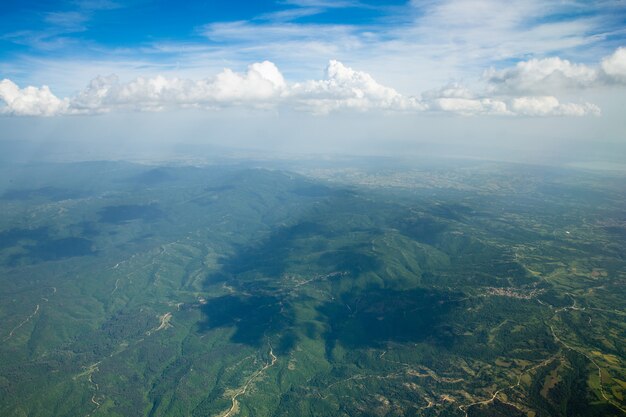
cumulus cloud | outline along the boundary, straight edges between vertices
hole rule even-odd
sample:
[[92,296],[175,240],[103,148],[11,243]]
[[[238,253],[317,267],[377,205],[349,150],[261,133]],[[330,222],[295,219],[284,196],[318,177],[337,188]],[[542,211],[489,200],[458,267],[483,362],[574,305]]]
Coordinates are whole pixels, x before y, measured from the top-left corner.
[[[210,78],[196,80],[158,76],[149,78],[139,77],[125,84],[115,75],[94,78],[88,86],[71,98],[58,99],[47,86],[20,88],[10,80],[0,82],[0,100],[5,103],[0,112],[11,115],[45,116],[104,113],[114,111],[158,111],[181,108],[217,109],[235,106],[267,109],[287,107],[316,114],[324,114],[339,110],[401,112],[444,112],[464,115],[537,116],[579,116],[600,114],[600,109],[591,103],[562,103],[554,96],[520,95],[489,91],[478,94],[459,84],[450,84],[442,88],[425,92],[421,98],[404,95],[392,88],[379,83],[368,73],[355,70],[333,59],[329,62],[324,79],[292,83],[287,82],[276,65],[268,61],[252,64],[242,73],[227,69]],[[544,79],[558,70],[562,76],[583,81],[591,77],[585,68],[558,59],[528,62],[500,75],[503,80],[536,80],[536,69],[541,68]],[[622,72],[622,50],[602,62],[604,72],[616,79]]]
[[372,76],[364,72],[354,70],[335,60],[331,60],[326,71],[327,78],[323,80],[313,80],[294,84],[290,90],[289,97],[294,100],[297,106],[303,107],[316,113],[324,114],[336,109],[347,109],[366,110],[377,109],[403,111],[414,110],[424,110],[425,106],[416,98],[404,96],[392,88],[384,86],[375,81]]
[[468,89],[458,85],[451,85],[438,90],[429,91],[423,95],[426,99],[425,105],[430,109],[446,112],[451,112],[466,116],[481,115],[518,116],[544,117],[549,116],[576,116],[599,115],[601,110],[596,105],[589,103],[561,103],[556,97],[552,96],[490,97],[478,97],[471,93]]
[[58,99],[50,90],[48,86],[43,86],[39,88],[31,86],[21,89],[14,83],[11,80],[5,79],[0,82],[0,100],[4,102],[5,106],[0,106],[0,113],[21,116],[51,116],[67,112],[69,107],[69,99]]
[[613,54],[607,57],[602,60],[601,65],[602,70],[608,79],[612,81],[621,83],[626,84],[626,47],[621,47],[616,50]]
[[513,67],[500,70],[491,69],[485,72],[484,76],[492,93],[511,93],[557,91],[575,88],[591,88],[607,84],[626,84],[626,48],[617,48],[613,54],[602,59],[599,65],[593,66],[573,63],[567,60],[556,57],[540,59],[533,59],[519,62]]
[[431,108],[448,112],[452,112],[464,115],[477,115],[481,114],[490,115],[512,115],[513,113],[508,110],[506,103],[500,100],[489,98],[476,99],[460,98],[443,97],[432,100]]
[[151,78],[140,77],[126,84],[120,83],[116,76],[98,77],[90,82],[88,87],[71,100],[71,108],[75,111],[81,113],[106,112],[118,108],[148,111],[154,111],[177,107],[211,107],[233,105],[265,106],[277,100],[286,88],[286,82],[277,67],[268,61],[250,65],[245,73],[237,73],[227,68],[212,79],[192,80],[158,76]]
[[490,70],[486,73],[486,77],[491,86],[492,90],[517,92],[522,91],[538,91],[547,88],[589,87],[597,80],[598,71],[583,64],[575,64],[557,57],[541,59],[533,59],[517,63],[515,67],[505,69],[501,71]]
[[600,115],[600,109],[595,105],[588,103],[561,103],[555,96],[506,96],[502,95],[494,97],[477,95],[467,88],[459,84],[454,83],[437,90],[431,90],[423,94],[425,104],[429,109],[455,113],[468,116],[479,115],[524,116],[542,117],[549,116],[575,116]]
[[526,116],[546,116],[550,115],[563,116],[572,116],[599,115],[600,111],[599,107],[590,103],[584,103],[580,104],[574,103],[560,103],[558,99],[552,96],[537,96],[535,97],[524,97],[514,98],[511,103],[511,108],[516,114]]
[[[288,85],[278,68],[270,61],[250,65],[245,73],[239,73],[226,69],[210,79],[192,80],[158,76],[150,78],[140,77],[127,83],[121,83],[116,75],[94,78],[88,86],[71,99],[64,99],[64,106],[59,106],[46,112],[13,111],[14,114],[49,115],[62,113],[71,114],[83,114],[102,113],[117,110],[159,111],[170,108],[191,107],[217,108],[231,106],[247,106],[265,108],[286,105],[317,114],[323,114],[340,109],[350,109],[362,111],[378,109],[396,111],[425,110],[424,106],[416,98],[403,96],[394,89],[380,84],[367,73],[354,70],[337,61],[330,61],[326,71],[327,79],[307,81]],[[49,106],[42,96],[33,100],[43,106]],[[5,101],[12,102],[10,93]],[[46,86],[44,92],[51,93]]]
[[453,83],[436,90],[430,90],[422,94],[426,106],[431,110],[458,113],[464,115],[476,115],[480,114],[501,115],[512,114],[507,109],[506,103],[498,99],[486,97],[477,97],[471,90],[457,83]]

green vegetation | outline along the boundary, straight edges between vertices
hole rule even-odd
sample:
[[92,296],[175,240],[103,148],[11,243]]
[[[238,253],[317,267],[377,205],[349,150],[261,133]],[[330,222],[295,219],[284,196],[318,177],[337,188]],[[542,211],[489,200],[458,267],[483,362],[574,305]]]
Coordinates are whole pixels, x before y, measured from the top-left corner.
[[214,167],[153,167],[117,162],[27,165],[0,169],[0,338],[0,415],[7,416],[514,416],[620,416],[626,411],[626,332],[624,176],[505,164],[432,162],[421,170],[406,165],[354,161],[352,166],[285,164],[278,170],[237,165]]

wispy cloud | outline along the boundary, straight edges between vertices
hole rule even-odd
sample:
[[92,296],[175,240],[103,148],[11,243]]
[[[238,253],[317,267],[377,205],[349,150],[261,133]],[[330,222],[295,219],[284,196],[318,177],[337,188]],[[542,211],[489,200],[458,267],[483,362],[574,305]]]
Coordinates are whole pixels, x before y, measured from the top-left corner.
[[337,8],[360,7],[365,7],[366,5],[360,1],[352,0],[284,0],[279,3],[302,7],[329,8]]
[[[118,9],[124,7],[124,4],[116,1],[108,0],[76,0],[71,2],[80,9],[89,11],[108,10]],[[125,2],[126,5],[130,2]]]
[[[217,63],[243,69],[248,62],[269,60],[278,64],[288,77],[314,77],[325,62],[335,59],[366,70],[388,85],[416,94],[451,81],[477,84],[483,81],[479,75],[489,66],[500,70],[514,62],[555,56],[586,62],[597,59],[616,47],[615,42],[626,35],[619,17],[626,13],[626,3],[618,1],[585,2],[573,0],[558,3],[535,0],[515,0],[505,3],[495,0],[469,0],[413,1],[406,5],[386,9],[380,16],[366,24],[358,24],[349,20],[331,24],[313,17],[338,8],[383,8],[359,1],[293,0],[281,2],[282,7],[246,20],[215,21],[190,29],[187,39],[151,39],[121,48],[95,42],[89,39],[89,26],[99,11],[122,7],[118,3],[104,0],[75,1],[73,9],[48,16],[49,26],[42,30],[25,30],[3,35],[4,39],[29,46],[40,51],[55,50],[55,57],[38,56],[38,62],[55,66],[54,59],[85,66],[83,84],[95,75],[87,73],[95,56],[101,62],[110,60],[110,66],[125,61],[143,61],[157,73],[164,66],[176,67],[183,75],[204,68],[213,69]],[[7,67],[18,67],[33,57],[23,53]],[[26,82],[50,82],[44,79],[38,80],[32,75]],[[66,83],[76,83],[75,77],[68,76]],[[45,73],[32,67],[31,74]],[[149,75],[138,71],[135,76]]]
[[[359,25],[346,23],[342,24],[301,23],[285,19],[263,21],[255,20],[209,23],[198,31],[216,46],[222,46],[230,62],[247,62],[251,59],[267,59],[281,63],[287,73],[312,62],[318,64],[333,59],[339,59],[375,72],[396,87],[422,89],[454,79],[465,80],[492,66],[497,68],[515,61],[534,57],[538,59],[554,55],[573,57],[580,56],[586,61],[595,50],[596,56],[607,53],[604,39],[621,28],[621,24],[611,17],[619,5],[602,2],[592,6],[588,2],[583,14],[579,9],[583,7],[579,2],[548,3],[536,0],[518,0],[504,3],[496,0],[448,0],[439,2],[417,1],[388,18],[390,23]],[[327,6],[324,2],[299,2],[302,8],[284,10],[285,14],[314,13],[306,7]]]
[[92,46],[94,42],[77,37],[76,35],[87,31],[89,23],[98,11],[117,9],[123,7],[119,3],[107,0],[79,0],[69,3],[73,6],[68,10],[41,13],[41,20],[39,29],[26,29],[3,34],[0,39],[11,41],[19,44],[26,45],[36,50],[48,51],[53,50],[66,50],[77,45],[88,45]]
[[279,47],[286,44],[307,41],[315,41],[319,43],[330,42],[338,39],[342,40],[355,35],[355,27],[348,25],[331,25],[284,23],[257,23],[249,21],[234,21],[236,22],[212,23],[202,27],[201,33],[212,41],[228,43],[233,42],[258,45],[264,45],[274,42],[280,42]]
[[304,17],[317,15],[324,12],[325,9],[316,7],[308,7],[304,8],[297,8],[289,9],[266,13],[260,15],[254,20],[262,22],[264,21],[277,22],[288,22],[296,20]]
[[71,11],[67,12],[51,12],[46,14],[44,19],[46,23],[55,27],[60,31],[62,30],[67,32],[82,31],[86,29],[84,25],[90,18],[85,13],[77,11]]

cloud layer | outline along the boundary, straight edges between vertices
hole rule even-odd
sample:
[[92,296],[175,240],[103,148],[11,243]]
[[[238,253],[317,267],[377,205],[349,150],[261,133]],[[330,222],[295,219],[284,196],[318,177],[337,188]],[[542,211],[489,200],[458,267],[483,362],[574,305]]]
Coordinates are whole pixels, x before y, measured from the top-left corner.
[[520,62],[513,67],[498,71],[492,69],[486,72],[485,76],[492,92],[531,92],[551,90],[560,90],[576,88],[588,88],[614,84],[621,84],[626,85],[626,48],[622,47],[609,56],[604,58],[596,68],[583,64],[578,64],[556,57],[540,59],[532,59]]
[[599,107],[587,102],[563,103],[556,97],[561,91],[610,85],[626,85],[626,48],[619,48],[595,67],[575,63],[556,57],[523,61],[510,68],[488,71],[485,75],[486,86],[482,92],[473,92],[457,83],[423,93],[421,97],[408,96],[378,82],[368,73],[352,69],[335,60],[330,61],[323,79],[289,83],[274,63],[267,61],[252,64],[242,73],[227,69],[210,78],[196,80],[159,76],[146,78],[139,77],[129,82],[122,82],[114,75],[94,78],[88,86],[71,98],[57,98],[47,86],[20,88],[8,78],[0,82],[0,114],[19,116],[46,116],[105,113],[115,111],[161,111],[170,109],[193,108],[213,110],[229,107],[242,107],[266,109],[278,109],[285,107],[316,114],[326,114],[333,111],[440,112],[464,115],[549,116],[575,116],[596,115],[600,113]]
[[271,62],[265,61],[250,65],[246,73],[239,74],[229,69],[224,70],[212,79],[192,80],[159,76],[152,78],[138,78],[128,83],[120,83],[117,76],[99,77],[91,81],[88,87],[71,100],[67,111],[71,113],[99,113],[122,109],[125,110],[156,111],[179,107],[186,108],[213,108],[240,105],[265,107],[276,102],[287,88],[287,84],[277,67]]
[[22,116],[50,116],[67,113],[70,110],[69,99],[58,99],[50,90],[48,86],[44,86],[37,88],[31,86],[21,89],[14,83],[7,79],[5,79],[0,82],[0,100],[4,101],[5,106],[0,108],[0,112],[7,114]]

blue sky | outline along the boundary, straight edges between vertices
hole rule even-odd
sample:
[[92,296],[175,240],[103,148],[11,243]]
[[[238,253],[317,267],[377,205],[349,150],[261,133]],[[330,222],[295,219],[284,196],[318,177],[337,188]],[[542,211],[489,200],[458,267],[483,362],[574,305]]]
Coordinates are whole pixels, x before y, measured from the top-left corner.
[[[176,69],[201,76],[228,64],[239,71],[250,63],[269,60],[277,64],[285,74],[294,78],[317,75],[330,59],[337,59],[358,69],[376,71],[390,59],[408,65],[406,69],[389,67],[390,78],[398,78],[395,84],[410,87],[408,71],[420,70],[426,83],[437,78],[448,80],[478,78],[482,69],[491,66],[498,68],[526,59],[553,56],[584,63],[593,63],[626,43],[626,2],[617,0],[537,2],[533,0],[505,2],[464,0],[460,1],[362,1],[358,0],[204,1],[84,0],[62,1],[27,1],[6,0],[0,18],[0,59],[2,75],[18,83],[48,84],[69,94],[70,79],[84,83],[97,74],[87,73],[90,62],[98,62],[103,70],[128,71],[129,75],[149,75]],[[59,71],[56,66],[62,59],[85,67],[85,75],[77,77],[74,72],[65,80],[55,73],[47,80],[40,71]],[[415,89],[426,88],[418,81],[414,81]],[[207,68],[203,74],[191,68]],[[420,66],[417,60],[428,61]]]
[[0,18],[0,124],[11,125],[10,119],[24,117],[61,117],[69,126],[79,119],[108,114],[164,113],[166,118],[187,111],[214,117],[222,111],[253,112],[287,120],[296,113],[316,118],[353,114],[369,118],[405,117],[427,125],[442,117],[454,118],[459,124],[470,123],[467,118],[480,117],[487,137],[491,128],[513,118],[550,118],[553,125],[566,127],[570,118],[587,119],[587,132],[600,128],[606,140],[623,141],[620,109],[626,107],[626,2],[622,0],[579,1],[497,0],[447,0],[381,1],[351,0],[176,1],[110,0],[27,1],[4,0]]
[[0,20],[3,30],[1,56],[3,60],[19,59],[22,54],[41,56],[96,56],[102,53],[124,55],[124,51],[150,48],[163,43],[174,43],[228,47],[228,42],[215,41],[207,38],[204,28],[207,24],[245,21],[262,26],[276,22],[304,24],[337,25],[344,24],[367,30],[382,28],[391,20],[402,20],[402,10],[407,8],[405,2],[297,1],[292,2],[260,1],[241,2],[233,1],[127,1],[117,2],[109,0],[53,1],[30,2],[8,0]]

